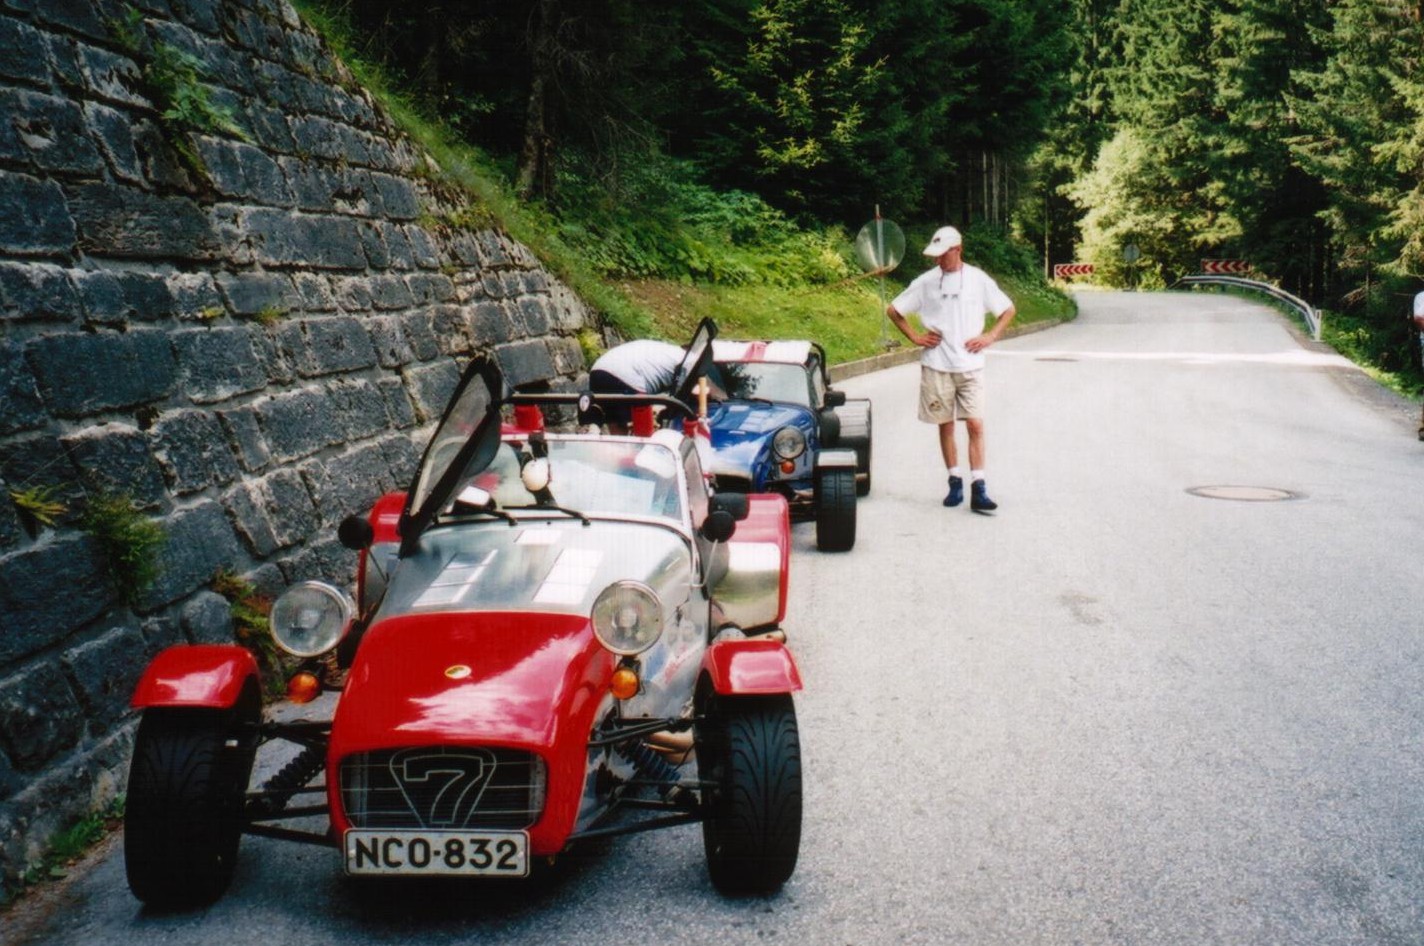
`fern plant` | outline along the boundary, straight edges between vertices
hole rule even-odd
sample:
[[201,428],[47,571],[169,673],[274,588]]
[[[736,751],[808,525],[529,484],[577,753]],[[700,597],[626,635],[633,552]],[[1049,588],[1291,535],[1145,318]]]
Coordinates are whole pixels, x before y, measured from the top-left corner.
[[160,40],[150,38],[144,28],[144,12],[129,6],[122,19],[108,21],[109,30],[121,48],[139,64],[144,91],[157,108],[159,122],[172,146],[188,167],[200,177],[208,178],[208,170],[190,137],[191,133],[220,134],[250,142],[250,137],[238,124],[231,110],[214,102],[209,88],[203,81],[207,68],[197,58]]
[[52,527],[56,525],[58,518],[68,511],[65,504],[53,498],[54,487],[50,485],[42,485],[19,490],[10,490],[9,495],[20,516],[25,528],[33,535],[42,527]]
[[160,42],[155,42],[150,62],[144,66],[144,76],[160,99],[160,116],[163,121],[182,128],[203,133],[220,133],[248,141],[247,133],[237,125],[234,115],[230,110],[213,102],[209,89],[202,81],[204,65],[192,55]]
[[270,633],[269,617],[272,601],[258,592],[252,583],[227,570],[220,570],[211,581],[212,590],[228,600],[236,642],[250,651],[257,660],[264,683],[264,695],[268,700],[280,698],[284,692],[284,683],[292,662],[276,646]]
[[111,493],[101,493],[89,499],[80,518],[80,527],[96,540],[109,566],[110,577],[121,600],[129,606],[137,605],[156,580],[160,570],[158,553],[166,541],[166,536],[161,526],[144,515],[129,496]]

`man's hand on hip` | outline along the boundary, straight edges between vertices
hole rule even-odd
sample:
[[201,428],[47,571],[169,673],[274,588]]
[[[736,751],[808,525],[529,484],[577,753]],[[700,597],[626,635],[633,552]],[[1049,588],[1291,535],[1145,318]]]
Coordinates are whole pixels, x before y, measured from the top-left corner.
[[968,340],[965,344],[966,349],[970,352],[977,353],[993,344],[998,339],[991,333],[985,333],[976,336]]

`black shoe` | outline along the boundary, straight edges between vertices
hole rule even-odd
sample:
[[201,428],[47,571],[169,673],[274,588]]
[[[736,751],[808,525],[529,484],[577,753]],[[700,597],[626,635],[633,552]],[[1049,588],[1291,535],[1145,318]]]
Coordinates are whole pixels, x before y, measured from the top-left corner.
[[977,480],[972,484],[971,507],[973,512],[988,513],[998,509],[997,504],[988,497],[985,480]]
[[947,507],[955,507],[959,505],[963,502],[963,485],[962,478],[957,476],[949,476],[949,491],[942,504]]

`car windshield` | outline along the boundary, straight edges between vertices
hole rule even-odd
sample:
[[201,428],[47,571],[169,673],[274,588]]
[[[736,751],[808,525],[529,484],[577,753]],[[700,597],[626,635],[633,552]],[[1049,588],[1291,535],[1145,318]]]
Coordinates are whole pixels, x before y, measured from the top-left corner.
[[794,364],[763,362],[724,362],[718,364],[724,388],[729,398],[736,399],[760,398],[775,401],[788,402],[803,406],[811,406],[806,371],[803,366]]
[[704,318],[699,324],[687,348],[682,362],[676,370],[671,387],[672,395],[687,404],[692,404],[694,397],[695,384],[712,365],[712,344],[717,334],[716,325],[710,319]]
[[411,509],[421,509],[429,498],[436,485],[456,461],[473,434],[480,426],[491,406],[491,397],[488,385],[473,364],[461,382],[431,440],[412,488]]
[[678,476],[679,463],[668,445],[634,440],[562,440],[551,437],[546,440],[549,469],[548,489],[537,494],[527,489],[520,470],[529,457],[527,444],[502,443],[491,465],[474,477],[471,484],[489,493],[499,509],[510,510],[553,505],[590,517],[655,517],[682,523],[684,506]]

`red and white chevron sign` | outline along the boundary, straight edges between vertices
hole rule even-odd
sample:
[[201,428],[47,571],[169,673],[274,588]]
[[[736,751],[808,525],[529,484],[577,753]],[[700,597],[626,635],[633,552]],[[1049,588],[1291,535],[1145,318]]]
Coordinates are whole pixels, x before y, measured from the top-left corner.
[[1055,264],[1053,268],[1053,275],[1056,280],[1073,276],[1086,275],[1091,275],[1094,271],[1094,265],[1085,263],[1068,263],[1064,264]]
[[1240,273],[1245,273],[1251,271],[1251,266],[1247,261],[1238,259],[1202,259],[1201,264],[1201,271],[1205,274]]

